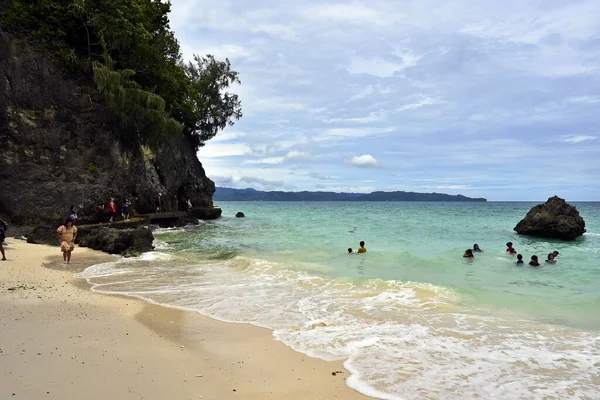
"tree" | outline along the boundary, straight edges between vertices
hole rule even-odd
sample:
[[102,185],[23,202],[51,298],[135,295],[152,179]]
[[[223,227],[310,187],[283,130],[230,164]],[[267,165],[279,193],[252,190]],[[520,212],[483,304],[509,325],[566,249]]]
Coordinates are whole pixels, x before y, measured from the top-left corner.
[[227,126],[231,126],[242,117],[241,102],[236,94],[226,92],[232,84],[241,84],[238,72],[232,71],[229,59],[218,61],[211,55],[204,57],[194,56],[194,62],[190,62],[185,65],[185,72],[189,80],[189,88],[185,106],[181,120],[183,124],[183,131],[192,139],[193,145],[197,148],[201,147],[221,130]]

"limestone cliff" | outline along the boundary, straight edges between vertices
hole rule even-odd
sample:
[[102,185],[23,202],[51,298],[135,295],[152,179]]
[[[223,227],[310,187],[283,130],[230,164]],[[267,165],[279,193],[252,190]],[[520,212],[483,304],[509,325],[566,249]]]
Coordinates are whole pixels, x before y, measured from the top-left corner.
[[161,192],[163,208],[169,211],[187,209],[186,202],[188,198],[194,207],[212,207],[212,197],[215,190],[214,183],[208,178],[192,147],[184,137],[174,142],[170,148],[166,147],[154,153],[134,143],[125,147],[118,140],[120,127],[115,118],[104,106],[89,77],[82,74],[66,76],[44,51],[21,39],[0,31],[0,214],[7,216],[12,223],[29,225],[53,221],[64,218],[70,205],[83,206],[80,216],[93,215],[94,205],[100,202],[106,203],[110,197],[115,197],[118,203],[126,198],[133,199],[133,207],[138,213],[152,212],[156,195]]

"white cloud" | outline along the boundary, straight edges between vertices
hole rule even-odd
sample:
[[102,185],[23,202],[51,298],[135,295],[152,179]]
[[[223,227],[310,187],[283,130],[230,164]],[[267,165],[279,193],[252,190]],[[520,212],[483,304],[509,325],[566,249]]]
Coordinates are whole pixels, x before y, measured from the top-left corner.
[[372,23],[379,24],[384,20],[384,16],[379,12],[373,8],[367,7],[358,3],[342,4],[343,3],[334,4],[328,3],[330,4],[322,4],[307,8],[305,14],[308,18],[314,19],[315,18],[343,22]]
[[372,85],[368,85],[354,94],[355,95],[351,96],[349,100],[353,101],[355,100],[359,100],[367,97],[374,93],[374,88]]
[[364,128],[334,128],[326,130],[326,135],[335,137],[335,136],[351,138],[349,137],[359,137],[372,136],[384,134],[393,132],[396,130],[394,127],[378,128],[372,128],[366,127]]
[[600,103],[600,97],[594,96],[579,96],[577,97],[571,97],[566,99],[567,103],[586,104],[595,104]]
[[327,119],[323,122],[330,123],[352,123],[365,124],[382,121],[385,117],[385,113],[381,111],[373,112],[368,114],[368,116],[363,117],[341,118],[337,118]]
[[486,116],[483,114],[472,114],[471,116],[470,114],[469,120],[474,121],[484,121],[486,120]]
[[226,143],[212,142],[214,143],[208,142],[205,147],[201,148],[198,153],[199,158],[213,158],[220,157],[241,156],[253,153],[252,152],[249,146],[243,143]]
[[566,136],[560,141],[568,143],[579,143],[587,141],[596,140],[597,138],[596,136],[586,135],[568,135],[570,136]]
[[412,110],[426,106],[444,104],[444,101],[442,100],[430,97],[424,97],[417,101],[418,102],[410,103],[406,104],[399,107],[394,110],[396,112],[400,112],[408,110]]
[[238,180],[243,183],[252,185],[254,189],[255,188],[259,190],[269,190],[282,189],[286,184],[282,181],[274,181],[263,179],[259,177],[251,176],[243,176]]
[[459,190],[469,189],[472,187],[469,185],[440,185],[435,187],[438,189],[442,189]]
[[349,163],[357,167],[362,168],[376,168],[380,166],[379,162],[372,156],[370,154],[366,154],[366,155],[357,156],[350,159]]
[[209,143],[222,142],[230,141],[233,140],[241,138],[247,136],[247,133],[241,132],[229,131],[225,131],[217,134]]
[[284,162],[285,158],[283,157],[269,157],[271,158],[266,158],[254,160],[247,160],[242,163],[244,164],[279,164],[283,162]]
[[352,74],[363,74],[372,75],[381,78],[388,78],[392,77],[397,73],[407,68],[416,66],[419,59],[419,57],[407,55],[399,61],[387,61],[379,57],[371,58],[366,58],[356,57],[352,59],[350,64],[347,68],[348,72]]
[[306,160],[307,160],[313,157],[309,154],[310,153],[299,151],[289,151],[285,157],[285,160],[289,161]]

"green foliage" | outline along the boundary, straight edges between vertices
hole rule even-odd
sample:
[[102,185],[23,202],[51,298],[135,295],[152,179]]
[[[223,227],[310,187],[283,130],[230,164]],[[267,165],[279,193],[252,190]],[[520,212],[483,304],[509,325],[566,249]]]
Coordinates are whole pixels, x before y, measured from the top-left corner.
[[100,173],[100,169],[93,163],[88,163],[85,168],[86,170],[95,174],[96,174]]
[[117,115],[124,131],[128,133],[127,139],[133,139],[142,144],[154,148],[168,142],[168,138],[181,134],[181,125],[165,112],[165,102],[163,98],[153,93],[142,89],[141,85],[131,79],[135,72],[129,69],[125,70],[115,71],[104,65],[95,61],[93,65],[94,80],[100,93],[104,96],[106,103],[110,110]]
[[211,55],[201,58],[196,56],[193,63],[185,64],[182,60],[179,44],[169,26],[168,14],[171,7],[170,3],[156,0],[13,0],[13,7],[0,17],[0,23],[5,29],[32,37],[47,46],[66,71],[79,71],[92,74],[98,89],[104,97],[109,108],[116,113],[129,141],[142,143],[155,148],[165,144],[182,132],[189,137],[196,148],[201,146],[226,126],[231,125],[241,117],[241,104],[236,95],[227,92],[231,84],[239,84],[238,72],[231,71],[229,60],[217,61]]
[[[185,67],[185,71],[190,81],[189,99],[185,104],[181,118],[184,124],[185,131],[193,137],[195,146],[200,147],[228,125],[233,125],[235,121],[242,117],[241,104],[237,95],[225,92],[231,85],[240,82],[238,73],[231,70],[228,58],[223,62],[218,61],[211,55],[201,57],[194,55],[194,63],[190,62]],[[194,131],[199,134],[193,135]]]

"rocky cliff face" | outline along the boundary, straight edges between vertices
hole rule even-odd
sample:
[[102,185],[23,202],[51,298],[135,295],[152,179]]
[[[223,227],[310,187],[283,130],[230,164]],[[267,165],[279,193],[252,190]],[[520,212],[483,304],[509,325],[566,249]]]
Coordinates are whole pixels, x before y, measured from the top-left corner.
[[117,199],[117,204],[127,198],[133,200],[133,207],[138,213],[153,212],[155,196],[161,192],[163,209],[170,211],[187,210],[187,198],[196,207],[212,207],[212,197],[215,190],[214,183],[207,177],[191,146],[184,138],[174,142],[172,146],[153,153],[135,144],[126,148],[117,140],[120,128],[114,117],[103,105],[102,100],[96,93],[90,78],[85,76],[64,76],[63,71],[50,60],[45,52],[34,48],[25,41],[0,31],[0,214],[8,216],[12,223],[30,225],[64,219],[70,205],[82,206],[81,216],[93,215],[94,204],[107,202],[110,197]]

